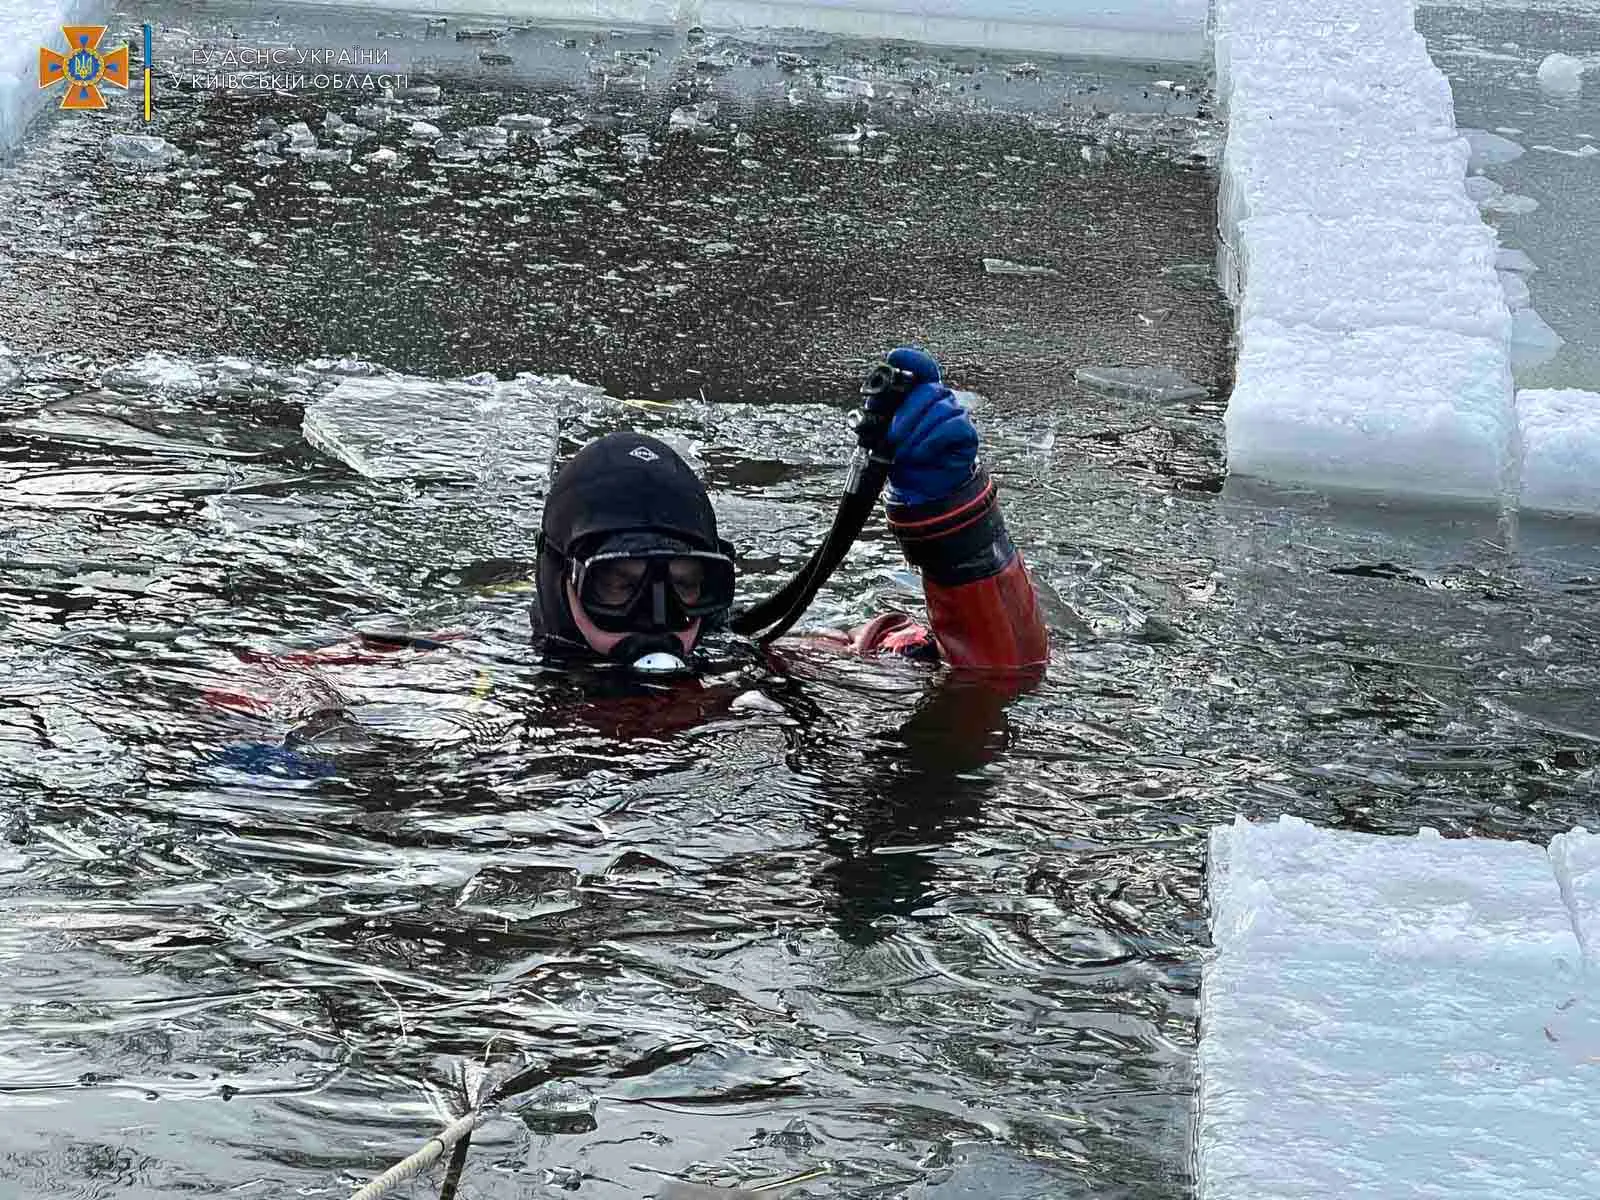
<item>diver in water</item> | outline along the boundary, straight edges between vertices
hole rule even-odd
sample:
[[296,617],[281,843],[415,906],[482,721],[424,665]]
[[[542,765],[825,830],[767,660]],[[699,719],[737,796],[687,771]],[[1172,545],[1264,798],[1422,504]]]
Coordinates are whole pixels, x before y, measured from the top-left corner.
[[[701,481],[676,453],[657,439],[634,433],[613,433],[589,443],[558,473],[545,505],[538,544],[535,632],[547,659],[567,663],[602,662],[649,672],[691,671],[703,636],[726,623],[735,600],[734,548],[719,537],[714,512]],[[910,563],[922,572],[932,631],[897,613],[878,617],[852,634],[814,635],[808,640],[868,655],[889,653],[964,668],[1020,670],[1043,667],[1048,643],[1029,575],[1005,528],[992,481],[977,462],[978,432],[946,383],[935,360],[920,351],[902,347],[887,357],[889,365],[907,374],[911,385],[888,426],[883,448],[890,457],[888,522]]]
[[[545,662],[570,677],[570,686],[546,688],[549,705],[578,701],[577,718],[615,737],[665,733],[719,713],[741,689],[735,686],[671,688],[672,682],[712,673],[703,640],[713,631],[741,624],[733,612],[736,578],[733,546],[721,538],[706,489],[692,470],[666,443],[638,433],[612,433],[587,444],[558,472],[547,497],[538,538],[533,619],[535,641]],[[984,691],[992,714],[1036,678],[1048,660],[1047,640],[1031,579],[1005,528],[993,483],[978,462],[978,432],[929,355],[904,347],[887,356],[901,382],[898,406],[876,441],[879,462],[888,461],[887,519],[909,562],[921,571],[932,629],[901,613],[882,614],[854,631],[822,631],[782,642],[869,656],[893,656],[997,675]],[[349,699],[338,675],[445,649],[452,636],[361,634],[356,643],[278,655],[238,654],[256,668],[250,680],[205,692],[211,706],[289,720],[294,729],[282,745],[255,743],[226,749],[222,761],[246,771],[314,775],[335,772],[323,750],[348,750]],[[785,630],[813,593],[802,588],[777,627]],[[875,486],[856,497],[862,518],[878,492]]]

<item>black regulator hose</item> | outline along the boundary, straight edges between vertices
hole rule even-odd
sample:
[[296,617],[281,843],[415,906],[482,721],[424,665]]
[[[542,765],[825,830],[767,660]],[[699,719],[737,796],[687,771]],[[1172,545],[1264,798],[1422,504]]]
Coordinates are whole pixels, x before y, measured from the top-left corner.
[[849,416],[857,440],[843,497],[826,538],[796,575],[775,594],[730,618],[729,629],[767,644],[782,636],[795,624],[840,563],[866,525],[886,481],[892,458],[886,447],[888,429],[900,405],[917,383],[913,373],[881,361],[871,369],[859,389],[864,404]]

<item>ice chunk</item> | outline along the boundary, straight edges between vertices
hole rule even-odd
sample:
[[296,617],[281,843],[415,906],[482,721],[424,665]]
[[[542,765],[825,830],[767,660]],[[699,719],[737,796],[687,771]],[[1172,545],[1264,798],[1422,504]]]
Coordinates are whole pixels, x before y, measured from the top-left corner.
[[872,99],[875,94],[874,87],[869,81],[838,75],[823,76],[821,83],[824,92],[842,98],[853,98]]
[[184,152],[160,136],[148,135],[114,134],[105,141],[103,151],[106,157],[120,166],[144,170],[162,168],[185,158]]
[[[1600,968],[1600,837],[1580,827],[1568,833],[1557,835],[1551,842],[1549,853],[1588,966],[1592,969]],[[1590,417],[1600,414],[1600,394],[1588,393],[1587,398]],[[1600,479],[1599,460],[1591,458],[1587,473],[1590,479]],[[1600,488],[1595,495],[1600,499]]]
[[534,132],[546,129],[552,124],[551,118],[534,114],[506,114],[496,119],[496,124],[508,130],[515,132]]
[[1592,1084],[1593,1066],[1554,1042],[1549,1028],[1578,985],[1579,946],[1549,857],[1536,845],[1493,839],[1404,838],[1319,830],[1287,817],[1275,825],[1237,825],[1212,832],[1209,884],[1214,952],[1203,973],[1197,1138],[1198,1192],[1209,1200],[1321,1200],[1329,1196],[1422,1196],[1447,1193],[1455,1200],[1575,1196],[1587,1190],[1593,1166],[1574,1147],[1591,1145],[1600,1096]]
[[[1521,505],[1539,511],[1600,515],[1600,394],[1585,391],[1524,389],[1517,394],[1523,455]],[[1600,951],[1600,925],[1594,925],[1590,951]],[[1592,895],[1600,903],[1600,891]]]
[[1528,214],[1539,209],[1539,203],[1534,197],[1502,191],[1498,194],[1494,195],[1480,203],[1480,208],[1486,213],[1515,216]]
[[1495,265],[1498,270],[1517,272],[1525,274],[1536,273],[1539,269],[1538,265],[1523,251],[1519,249],[1501,249],[1496,257]]
[[669,128],[682,131],[696,131],[709,128],[718,111],[718,102],[713,100],[676,108],[669,114]]
[[418,141],[435,141],[443,135],[439,127],[431,123],[422,121],[414,121],[409,125],[408,136],[412,139]]
[[1533,309],[1525,307],[1512,314],[1511,353],[1513,365],[1522,368],[1540,365],[1553,357],[1564,343],[1564,339]]
[[307,123],[303,122],[293,122],[282,131],[286,138],[283,149],[291,153],[315,148],[317,144],[316,138]]
[[1042,265],[1025,264],[997,258],[983,258],[983,264],[986,274],[999,275],[1036,277],[1049,276],[1057,276],[1061,273],[1055,268]]
[[557,421],[563,406],[604,394],[570,380],[523,376],[508,382],[479,383],[439,381],[407,376],[378,376],[347,379],[306,408],[302,429],[306,440],[319,450],[371,479],[425,479],[482,482],[487,478],[538,489],[544,485],[555,448]]
[[1547,55],[1537,69],[1537,79],[1540,87],[1547,92],[1558,95],[1576,95],[1582,88],[1582,78],[1586,65],[1583,60],[1564,53],[1557,52]]
[[1164,402],[1203,398],[1210,394],[1208,389],[1193,382],[1172,368],[1150,367],[1089,366],[1077,368],[1073,375],[1077,381],[1093,389],[1111,394]]
[[1468,197],[1476,204],[1481,206],[1503,195],[1505,190],[1503,186],[1496,181],[1481,175],[1473,175],[1466,179],[1464,185]]
[[1241,326],[1256,317],[1333,330],[1355,330],[1387,325],[1427,327],[1504,341],[1509,334],[1509,314],[1492,267],[1498,248],[1494,233],[1482,224],[1426,224],[1377,218],[1326,220],[1301,213],[1251,218],[1240,227],[1238,256],[1243,295],[1237,310]]
[[1553,153],[1562,156],[1583,159],[1600,155],[1600,147],[1587,143],[1574,149],[1567,149],[1545,144],[1538,144],[1533,148],[1538,151]]
[[1508,309],[1513,311],[1526,308],[1531,305],[1531,294],[1528,284],[1520,273],[1514,271],[1498,270],[1498,276]]
[[479,148],[503,148],[509,143],[509,130],[501,125],[481,125],[469,127],[461,132],[461,140],[468,146]]
[[1463,129],[1459,131],[1471,147],[1470,169],[1477,169],[1484,166],[1508,163],[1522,156],[1525,150],[1520,144],[1500,135],[1479,129]]
[[110,369],[102,378],[107,387],[127,391],[149,391],[191,394],[201,391],[205,385],[204,378],[191,360],[168,355],[158,351],[150,351],[135,361]]
[[1235,386],[1225,418],[1229,470],[1247,475],[1282,481],[1430,496],[1492,500],[1502,495],[1509,472],[1514,419],[1509,354],[1505,341],[1428,328],[1382,327],[1345,332],[1286,326],[1265,317],[1242,324]]

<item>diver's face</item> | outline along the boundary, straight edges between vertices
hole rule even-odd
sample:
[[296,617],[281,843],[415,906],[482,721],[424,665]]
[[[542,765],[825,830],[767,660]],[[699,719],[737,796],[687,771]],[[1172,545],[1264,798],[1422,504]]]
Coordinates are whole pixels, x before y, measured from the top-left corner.
[[[599,629],[587,615],[569,578],[565,584],[568,602],[575,624],[591,648],[602,656],[608,656],[625,639],[640,631],[610,632]],[[702,620],[696,617],[684,629],[673,632],[669,635],[680,642],[684,657],[691,652],[700,632]],[[613,565],[620,568],[636,567],[639,575],[630,582],[636,587],[645,570],[643,562],[628,562],[624,560]],[[619,578],[615,585],[620,588],[628,581]],[[626,596],[625,592],[619,594],[619,601]]]

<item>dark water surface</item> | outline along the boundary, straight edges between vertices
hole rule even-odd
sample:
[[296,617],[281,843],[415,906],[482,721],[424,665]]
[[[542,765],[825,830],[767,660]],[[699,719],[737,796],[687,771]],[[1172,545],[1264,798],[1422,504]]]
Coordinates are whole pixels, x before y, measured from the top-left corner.
[[[1166,69],[1051,62],[1008,81],[1000,61],[789,41],[818,68],[750,64],[751,46],[534,32],[510,36],[511,74],[436,62],[446,132],[531,111],[570,131],[457,165],[386,125],[379,139],[409,160],[383,169],[254,160],[257,119],[321,121],[348,98],[165,91],[155,129],[191,156],[161,173],[120,173],[102,155],[105,132],[135,121],[56,121],[0,178],[0,408],[0,778],[0,1196],[338,1196],[412,1150],[453,1110],[463,1063],[526,1066],[534,1089],[475,1136],[460,1196],[647,1196],[666,1174],[725,1184],[831,1162],[818,1196],[1185,1197],[1206,828],[1236,816],[1292,812],[1339,827],[1543,837],[1595,816],[1594,529],[1576,524],[1510,531],[1479,514],[1385,512],[1222,486],[1220,415],[1229,383],[1228,317],[1209,276],[1215,180],[1189,153],[1205,127]],[[1055,644],[1048,679],[1009,707],[962,681],[799,651],[771,671],[730,669],[707,713],[558,704],[561,682],[530,663],[524,578],[547,460],[600,430],[632,423],[670,436],[705,472],[757,596],[813,546],[842,484],[850,388],[872,354],[903,340],[927,341],[970,390],[1012,528],[1044,592]],[[814,622],[841,624],[918,602],[915,582],[874,527],[818,602]],[[247,659],[336,644],[361,628],[457,631],[449,647],[306,668]],[[1172,366],[1213,390],[1199,403],[1105,397],[1073,382],[1076,366]],[[621,98],[586,72],[620,48],[661,49],[644,91]],[[716,98],[710,130],[668,134],[671,110]],[[833,71],[883,88],[870,102],[826,98]],[[373,39],[353,16],[302,41]],[[1054,276],[987,274],[984,257],[1052,268]],[[179,50],[230,20],[214,23],[161,32]],[[831,139],[863,123],[858,154]]]

